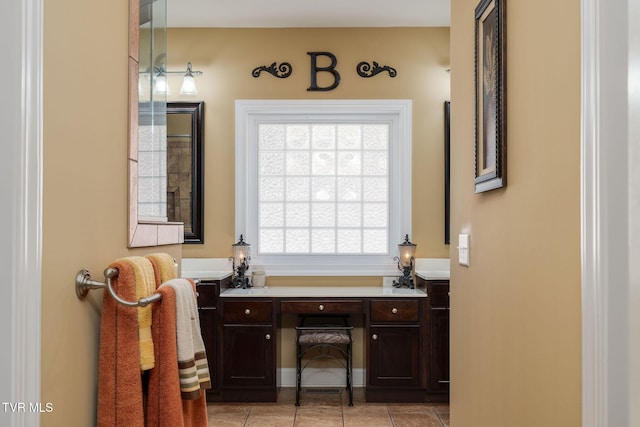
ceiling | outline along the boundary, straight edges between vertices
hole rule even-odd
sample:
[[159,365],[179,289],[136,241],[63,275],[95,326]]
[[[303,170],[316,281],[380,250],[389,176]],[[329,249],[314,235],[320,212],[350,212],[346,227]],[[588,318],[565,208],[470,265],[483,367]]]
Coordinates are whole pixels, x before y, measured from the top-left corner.
[[264,0],[167,0],[168,27],[227,27],[231,28],[250,27],[264,28],[297,27],[425,27],[450,25],[450,0]]

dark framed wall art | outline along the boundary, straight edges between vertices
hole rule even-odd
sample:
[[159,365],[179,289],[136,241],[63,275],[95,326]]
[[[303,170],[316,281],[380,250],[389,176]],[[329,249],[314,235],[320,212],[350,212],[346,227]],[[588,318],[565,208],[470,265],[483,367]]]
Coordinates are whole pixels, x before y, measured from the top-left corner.
[[481,0],[475,11],[475,192],[479,193],[506,186],[506,23],[505,0]]

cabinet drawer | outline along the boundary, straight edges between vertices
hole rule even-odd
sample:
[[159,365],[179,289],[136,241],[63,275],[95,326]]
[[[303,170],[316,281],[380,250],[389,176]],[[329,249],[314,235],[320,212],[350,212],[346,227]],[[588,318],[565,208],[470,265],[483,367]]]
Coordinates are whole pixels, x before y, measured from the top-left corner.
[[363,304],[361,300],[347,301],[338,301],[315,300],[311,301],[281,301],[281,312],[286,313],[309,314],[338,314],[363,313]]
[[218,289],[218,283],[212,283],[200,282],[196,288],[197,295],[198,307],[217,307]]
[[223,311],[224,313],[223,318],[225,323],[271,323],[272,317],[272,301],[224,301]]
[[419,302],[415,300],[405,300],[396,299],[392,300],[377,300],[371,301],[371,322],[408,322],[410,321],[417,322],[419,318]]

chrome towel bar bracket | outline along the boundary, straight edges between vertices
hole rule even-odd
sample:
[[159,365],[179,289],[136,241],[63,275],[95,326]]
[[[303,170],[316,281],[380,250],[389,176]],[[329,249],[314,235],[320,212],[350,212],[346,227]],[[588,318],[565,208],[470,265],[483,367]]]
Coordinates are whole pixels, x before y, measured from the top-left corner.
[[160,293],[156,293],[148,297],[141,298],[137,301],[128,301],[123,299],[117,295],[111,284],[111,278],[118,276],[118,270],[114,268],[106,268],[104,274],[106,281],[105,283],[92,280],[90,273],[87,269],[80,270],[76,277],[76,294],[79,299],[83,300],[90,290],[101,289],[106,289],[106,290],[112,298],[120,304],[131,307],[144,307],[163,298]]

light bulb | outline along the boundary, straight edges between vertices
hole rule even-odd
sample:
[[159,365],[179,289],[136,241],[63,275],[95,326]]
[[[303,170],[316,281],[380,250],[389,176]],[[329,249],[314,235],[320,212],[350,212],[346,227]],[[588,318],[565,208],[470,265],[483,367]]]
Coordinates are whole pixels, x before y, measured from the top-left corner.
[[180,91],[180,94],[187,95],[197,95],[197,90],[194,77],[190,73],[186,75],[185,74],[183,81]]
[[169,86],[167,82],[166,76],[164,74],[160,74],[156,79],[153,92],[157,95],[161,95],[164,94],[169,95],[171,94]]

